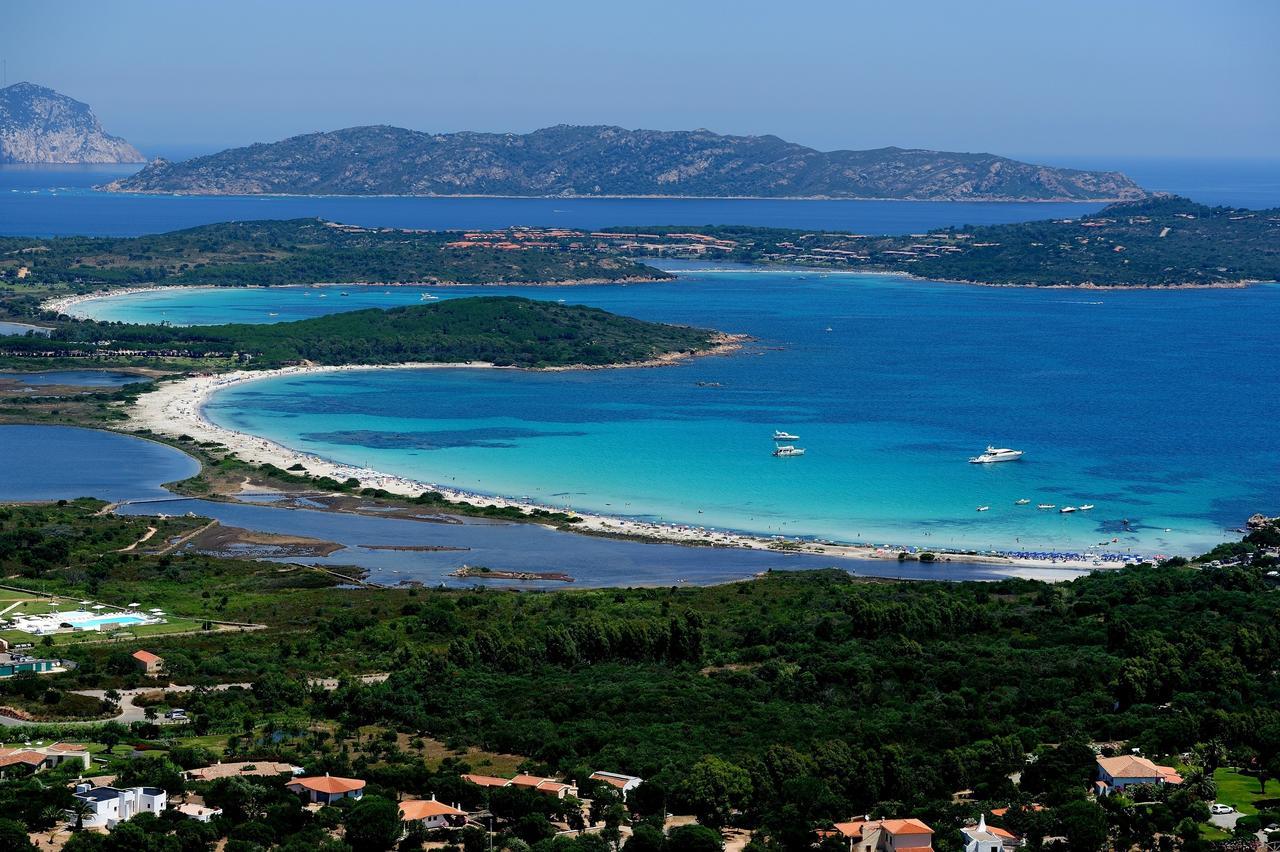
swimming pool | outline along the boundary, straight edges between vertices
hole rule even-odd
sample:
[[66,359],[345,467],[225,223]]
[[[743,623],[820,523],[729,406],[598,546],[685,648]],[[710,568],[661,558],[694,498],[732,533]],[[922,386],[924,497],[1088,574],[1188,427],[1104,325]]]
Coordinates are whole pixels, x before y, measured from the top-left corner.
[[76,625],[82,629],[92,629],[107,625],[128,626],[132,626],[145,623],[147,619],[141,616],[129,615],[111,615],[109,616],[99,616],[85,620]]

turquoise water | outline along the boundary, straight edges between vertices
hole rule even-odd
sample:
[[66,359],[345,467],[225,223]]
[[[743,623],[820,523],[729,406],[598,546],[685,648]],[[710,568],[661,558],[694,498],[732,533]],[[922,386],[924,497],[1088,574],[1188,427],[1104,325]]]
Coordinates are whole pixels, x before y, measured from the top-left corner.
[[[1110,292],[984,288],[873,276],[739,270],[713,273],[686,271],[677,282],[615,287],[464,289],[375,288],[313,289],[190,291],[122,297],[86,306],[97,317],[136,321],[280,321],[365,306],[417,303],[423,291],[449,297],[500,292],[585,303],[648,319],[689,323],[755,335],[759,342],[735,356],[706,358],[671,368],[546,374],[470,370],[386,371],[272,379],[222,392],[207,409],[214,421],[324,456],[475,491],[530,497],[542,503],[757,532],[923,545],[1078,550],[1106,541],[1112,552],[1187,553],[1206,550],[1251,513],[1280,505],[1280,475],[1273,450],[1280,406],[1273,379],[1280,360],[1280,289]],[[984,467],[965,463],[990,442],[1027,451],[1022,462]],[[808,455],[793,460],[771,457],[773,429],[798,433]],[[1072,516],[1035,510],[1038,502],[1098,507]]]
[[131,626],[144,623],[145,619],[136,616],[124,615],[117,615],[113,616],[101,616],[85,620],[81,624],[86,627],[112,625],[118,625]]

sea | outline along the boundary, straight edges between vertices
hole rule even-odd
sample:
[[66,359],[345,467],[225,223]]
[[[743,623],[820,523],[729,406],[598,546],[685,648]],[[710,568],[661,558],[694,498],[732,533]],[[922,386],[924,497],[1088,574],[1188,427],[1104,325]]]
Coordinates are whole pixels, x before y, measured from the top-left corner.
[[[1280,505],[1280,474],[1274,450],[1280,402],[1274,391],[1280,287],[1172,292],[1001,289],[915,281],[893,276],[677,266],[677,281],[623,287],[493,288],[299,288],[146,293],[85,303],[81,310],[103,319],[189,323],[282,321],[363,307],[421,303],[423,297],[515,294],[597,306],[638,317],[750,333],[756,340],[742,352],[663,369],[541,374],[507,371],[387,371],[266,380],[219,393],[206,411],[215,421],[320,455],[473,491],[522,497],[554,505],[719,528],[860,542],[1012,550],[1190,555],[1228,538],[1250,513]],[[634,199],[196,198],[105,194],[91,188],[121,170],[0,168],[0,233],[128,235],[227,219],[316,215],[357,224],[423,227],[743,223],[900,234],[945,225],[1079,215],[1098,205]],[[1280,206],[1280,162],[1117,162],[1148,187],[1180,192],[1209,204]],[[987,466],[966,463],[990,443],[1023,449],[1023,461]],[[798,434],[804,457],[772,457],[774,428]],[[1063,515],[1056,509],[1083,504],[1095,509]]]

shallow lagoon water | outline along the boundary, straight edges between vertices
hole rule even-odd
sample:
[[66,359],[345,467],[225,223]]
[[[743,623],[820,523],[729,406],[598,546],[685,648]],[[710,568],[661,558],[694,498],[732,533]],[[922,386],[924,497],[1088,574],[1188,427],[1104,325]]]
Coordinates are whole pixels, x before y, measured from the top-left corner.
[[0,371],[0,381],[14,381],[29,387],[43,387],[60,385],[93,388],[112,388],[149,380],[145,376],[129,373],[105,370],[56,370],[33,372],[11,371]]
[[[835,560],[819,557],[754,551],[684,547],[632,542],[564,533],[529,524],[513,524],[474,519],[448,524],[177,498],[159,484],[193,475],[198,468],[194,460],[174,448],[130,436],[72,427],[46,426],[0,426],[0,446],[6,451],[0,467],[0,501],[36,501],[91,496],[114,501],[137,501],[119,508],[120,513],[140,515],[196,513],[231,526],[325,539],[345,546],[328,557],[285,560],[326,565],[356,565],[369,571],[372,580],[392,585],[409,579],[429,585],[471,586],[476,582],[448,576],[463,564],[484,565],[501,570],[564,571],[577,578],[575,582],[492,582],[487,585],[550,589],[643,585],[705,584],[745,579],[761,571],[837,567],[865,576],[913,579],[992,580],[1007,576],[1024,576],[1048,580],[1067,579],[1080,575],[1076,571],[1008,568],[960,563],[927,565],[886,561]],[[436,545],[467,549],[435,552],[377,550],[367,545]]]
[[[478,492],[526,496],[547,504],[756,532],[946,547],[1081,550],[1105,541],[1111,552],[1192,553],[1209,549],[1251,513],[1280,503],[1280,475],[1272,449],[1280,407],[1271,382],[1280,347],[1269,329],[1280,323],[1280,287],[1166,292],[1003,289],[909,281],[900,277],[747,270],[699,272],[686,268],[676,282],[626,286],[510,288],[342,288],[298,288],[135,294],[82,306],[98,318],[170,322],[281,321],[343,310],[419,302],[421,295],[513,294],[586,303],[633,316],[750,333],[759,341],[735,356],[699,359],[672,368],[547,374],[467,370],[390,371],[271,379],[222,392],[206,410],[216,422],[331,458]],[[990,467],[965,463],[990,442],[1027,450],[1025,461]],[[798,433],[808,455],[793,460],[770,457],[774,428]],[[1098,507],[1072,516],[1034,509],[1039,502]]]

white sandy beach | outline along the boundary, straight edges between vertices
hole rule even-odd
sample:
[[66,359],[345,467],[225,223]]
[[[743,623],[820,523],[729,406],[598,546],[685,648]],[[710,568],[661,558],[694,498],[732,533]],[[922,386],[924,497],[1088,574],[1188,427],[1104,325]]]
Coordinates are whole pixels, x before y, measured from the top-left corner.
[[[213,394],[233,386],[272,377],[386,369],[516,369],[475,362],[461,363],[415,363],[385,366],[298,366],[262,371],[248,371],[196,376],[161,384],[157,390],[141,396],[130,412],[129,427],[175,438],[186,435],[198,442],[214,442],[225,446],[242,460],[256,464],[271,464],[284,470],[301,464],[309,474],[344,481],[354,477],[363,488],[378,488],[397,495],[416,496],[426,491],[437,491],[450,500],[517,508],[529,514],[537,508],[559,513],[563,509],[510,498],[471,493],[435,483],[415,480],[364,467],[347,465],[295,450],[257,436],[225,428],[209,421],[201,410]],[[576,526],[587,532],[643,537],[675,543],[725,546],[764,550],[779,549],[849,559],[896,559],[904,547],[830,544],[792,538],[758,536],[691,525],[658,523],[579,511],[573,512],[583,520]],[[1100,567],[1088,561],[1017,559],[993,555],[942,554],[938,564],[940,576],[944,575],[946,556],[957,562],[981,563],[1004,567],[1010,573],[1046,579],[1065,579]]]

